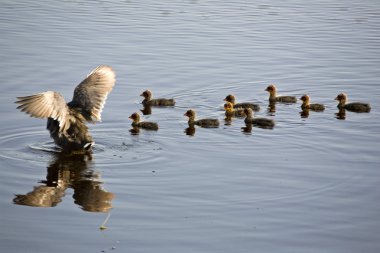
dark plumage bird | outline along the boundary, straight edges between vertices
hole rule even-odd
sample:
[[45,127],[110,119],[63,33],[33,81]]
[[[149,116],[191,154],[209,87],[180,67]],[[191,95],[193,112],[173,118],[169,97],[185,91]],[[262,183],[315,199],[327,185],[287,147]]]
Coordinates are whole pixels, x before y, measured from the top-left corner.
[[244,111],[244,109],[239,107],[234,109],[233,104],[231,102],[227,102],[224,104],[225,114],[227,118],[236,117],[243,117],[245,116]]
[[304,110],[320,111],[324,111],[325,110],[325,106],[323,104],[319,104],[313,103],[315,104],[310,104],[310,97],[307,95],[303,95],[300,99],[302,102],[301,109]]
[[272,128],[276,125],[275,124],[274,120],[265,118],[257,118],[253,117],[253,112],[251,108],[245,108],[244,111],[246,115],[245,123],[246,125],[253,124],[253,125],[265,128]]
[[115,73],[110,66],[98,66],[75,88],[73,97],[71,102],[66,103],[64,99],[59,93],[52,91],[48,91],[30,96],[18,97],[16,103],[20,104],[17,108],[33,117],[40,118],[47,118],[47,128],[55,142],[64,152],[79,153],[90,151],[94,142],[88,131],[86,124],[88,122],[94,123],[101,120],[101,113],[105,103],[107,96],[111,91],[115,83]]
[[265,91],[268,91],[269,93],[269,101],[272,102],[276,102],[291,103],[295,103],[297,102],[297,98],[294,96],[277,96],[277,90],[274,84],[272,84],[268,86]]
[[347,100],[347,96],[345,93],[341,93],[334,99],[337,100],[339,102],[337,107],[340,109],[345,109],[349,111],[356,112],[370,112],[371,109],[370,104],[366,103],[356,102],[351,103],[347,103],[348,99]]
[[234,109],[235,108],[250,108],[254,111],[258,111],[260,110],[260,106],[257,104],[245,102],[243,103],[235,103],[235,99],[236,99],[234,95],[230,94],[229,96],[228,94],[224,100],[225,101],[232,103]]
[[197,125],[201,127],[208,128],[215,128],[219,126],[219,122],[218,119],[205,119],[195,120],[196,114],[197,113],[193,110],[189,110],[183,115],[189,117],[188,123],[190,127],[194,127],[194,125]]
[[154,106],[174,106],[175,104],[175,100],[173,99],[168,99],[162,98],[152,99],[152,93],[150,90],[146,90],[139,95],[144,97],[144,99],[142,102],[143,105]]
[[144,128],[142,129],[153,130],[158,130],[158,124],[154,122],[140,122],[140,115],[137,113],[133,113],[129,118],[133,120],[132,125],[133,127]]

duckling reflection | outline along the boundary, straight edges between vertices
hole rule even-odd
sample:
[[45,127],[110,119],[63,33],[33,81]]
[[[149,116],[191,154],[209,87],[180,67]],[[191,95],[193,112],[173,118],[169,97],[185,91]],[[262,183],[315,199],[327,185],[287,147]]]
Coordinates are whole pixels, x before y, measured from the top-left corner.
[[142,110],[141,108],[140,111],[141,111],[143,115],[151,115],[152,113],[152,106],[147,104],[142,105],[144,106]]
[[310,113],[310,110],[305,108],[306,109],[302,109],[299,113],[301,118],[308,118]]
[[225,123],[223,124],[226,126],[230,126],[232,123],[232,116],[228,115],[226,115],[226,117],[224,119]]
[[186,135],[190,136],[194,136],[196,131],[196,128],[193,126],[188,126],[190,127],[186,128],[184,132],[186,133]]
[[342,108],[339,108],[339,111],[336,113],[335,114],[336,118],[340,120],[345,120],[346,118],[346,109]]
[[101,187],[100,175],[88,168],[91,163],[91,155],[71,155],[57,154],[51,163],[47,168],[47,173],[46,180],[41,181],[42,185],[35,186],[33,190],[25,194],[17,194],[13,201],[16,204],[37,207],[53,207],[59,204],[64,196],[67,188],[72,188],[74,191],[73,197],[76,204],[80,206],[84,211],[95,212],[108,212],[112,207],[112,201],[114,197],[114,194],[106,191]]
[[246,126],[242,127],[241,128],[243,133],[247,134],[251,134],[252,133],[253,125],[251,124],[246,124]]
[[135,126],[131,126],[133,127],[128,131],[132,134],[130,135],[139,135],[140,132],[140,128]]
[[270,116],[274,116],[276,111],[276,102],[274,101],[269,101],[267,109],[267,115]]

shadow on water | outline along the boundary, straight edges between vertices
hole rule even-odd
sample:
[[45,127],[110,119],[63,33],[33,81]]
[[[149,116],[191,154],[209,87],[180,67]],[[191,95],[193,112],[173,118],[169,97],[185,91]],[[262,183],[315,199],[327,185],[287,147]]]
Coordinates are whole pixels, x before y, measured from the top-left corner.
[[99,174],[88,168],[92,162],[92,155],[67,155],[58,153],[54,154],[53,159],[50,163],[47,168],[46,180],[40,181],[41,185],[34,186],[33,190],[25,194],[16,194],[13,203],[19,205],[23,205],[35,207],[53,207],[59,204],[65,195],[65,191],[69,188],[72,188],[74,192],[73,196],[75,204],[79,205],[84,211],[93,212],[109,212],[112,207],[112,201],[114,198],[114,194],[105,190],[102,188]]

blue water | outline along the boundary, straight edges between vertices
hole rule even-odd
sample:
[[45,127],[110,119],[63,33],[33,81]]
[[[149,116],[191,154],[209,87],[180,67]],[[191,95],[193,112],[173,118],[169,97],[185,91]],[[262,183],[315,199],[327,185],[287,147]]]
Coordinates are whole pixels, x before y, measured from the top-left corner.
[[[379,197],[380,97],[379,71],[380,61],[380,4],[375,1],[293,1],[235,1],[224,3],[213,1],[92,1],[88,2],[74,1],[3,1],[0,8],[0,74],[1,84],[0,164],[1,252],[292,252],[377,252],[380,247]],[[75,87],[92,69],[101,64],[111,65],[117,73],[117,82],[105,105],[101,123],[89,127],[96,143],[92,158],[62,158],[51,152],[54,147],[45,128],[45,120],[31,118],[16,109],[15,98],[49,90],[59,91],[69,102]],[[249,134],[242,131],[243,119],[235,119],[229,124],[224,123],[223,98],[230,93],[235,94],[238,101],[251,101],[260,104],[261,109],[256,115],[274,119],[277,123],[273,130],[254,128]],[[156,132],[141,130],[138,135],[131,135],[128,116],[142,108],[140,93],[149,87],[156,97],[174,97],[177,102],[174,108],[155,108],[143,119],[157,122],[161,128]],[[311,101],[326,104],[325,112],[310,112],[308,119],[300,116],[300,103],[289,105],[277,104],[275,113],[268,113],[266,85],[276,83],[280,94],[300,96],[309,93]],[[373,107],[370,113],[347,112],[344,120],[336,119],[336,94],[346,92],[350,100],[368,102]],[[189,108],[195,109],[200,117],[218,118],[222,125],[216,129],[196,128],[193,136],[186,135],[187,122],[183,114]],[[98,229],[109,215],[106,230]]]

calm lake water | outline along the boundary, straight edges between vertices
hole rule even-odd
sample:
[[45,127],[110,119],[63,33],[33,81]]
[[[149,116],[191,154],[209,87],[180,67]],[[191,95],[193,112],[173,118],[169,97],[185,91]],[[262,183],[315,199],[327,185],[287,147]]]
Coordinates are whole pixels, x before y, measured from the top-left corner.
[[[0,200],[1,216],[0,247],[2,252],[337,252],[379,252],[380,244],[380,165],[380,56],[380,2],[371,0],[357,1],[231,1],[227,3],[215,1],[43,1],[2,1],[0,9],[1,102],[0,147]],[[117,84],[109,96],[102,115],[102,123],[89,126],[96,144],[92,158],[86,157],[67,158],[45,150],[54,148],[44,120],[32,118],[16,109],[15,98],[48,90],[58,91],[69,101],[76,85],[95,67],[102,64],[112,65],[117,74]],[[277,122],[273,130],[254,128],[249,132],[243,132],[243,119],[235,119],[229,124],[224,123],[223,98],[229,93],[236,94],[237,100],[257,102],[262,106],[257,115],[272,118]],[[131,135],[129,115],[142,109],[140,93],[149,87],[157,97],[174,97],[178,102],[173,108],[155,108],[143,119],[158,122],[160,129],[156,132],[141,130],[138,135]],[[307,93],[313,102],[325,103],[325,112],[311,112],[307,118],[300,117],[300,103],[289,105],[277,104],[275,112],[268,113],[266,85],[276,83],[280,94],[300,96]],[[370,113],[346,113],[345,119],[337,119],[335,95],[346,91],[350,100],[369,102],[373,106]],[[189,108],[195,109],[200,117],[216,117],[223,123],[216,129],[197,128],[193,136],[186,134],[187,122],[183,114]],[[106,230],[98,229],[109,215]]]

